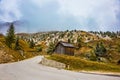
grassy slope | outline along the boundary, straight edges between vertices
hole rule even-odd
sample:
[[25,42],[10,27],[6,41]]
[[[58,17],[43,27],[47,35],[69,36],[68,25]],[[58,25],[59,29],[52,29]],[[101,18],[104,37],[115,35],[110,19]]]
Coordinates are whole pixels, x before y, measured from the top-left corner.
[[118,60],[120,60],[120,52],[118,50],[118,44],[120,44],[120,39],[116,38],[118,39],[106,40],[101,40],[103,39],[91,41],[83,45],[82,46],[80,49],[75,51],[75,55],[83,57],[85,57],[85,54],[89,54],[90,53],[91,55],[91,52],[94,52],[95,47],[97,43],[102,42],[103,42],[104,45],[107,50],[107,54],[110,56],[108,57],[112,60],[109,62],[117,63]]
[[120,67],[117,65],[109,64],[107,63],[97,62],[85,60],[78,57],[64,55],[60,55],[54,54],[49,57],[48,58],[53,60],[57,60],[56,61],[64,63],[70,66],[70,68],[68,69],[75,70],[83,70],[96,71],[100,71],[115,72],[120,72]]
[[[33,49],[29,48],[29,47],[28,43],[22,40],[20,40],[20,45],[22,50],[16,51],[7,47],[5,43],[5,41],[4,36],[0,36],[0,63],[4,63],[18,61],[29,58],[40,54],[38,53],[37,52],[36,54],[35,49]],[[23,51],[23,55],[22,56],[21,51]]]
[[[106,49],[107,49],[107,53],[109,57],[109,59],[107,56],[106,60],[107,58],[108,60],[108,62],[117,63],[120,59],[120,51],[119,53],[117,47],[119,43],[120,45],[120,39],[118,38],[112,38],[112,40],[108,38],[103,38],[97,35],[89,33],[90,32],[82,31],[75,31],[77,32],[73,31],[65,31],[61,32],[48,32],[44,34],[39,33],[31,35],[36,39],[37,37],[39,41],[40,38],[42,40],[37,42],[41,43],[42,42],[46,44],[41,44],[44,45],[49,44],[49,42],[53,41],[54,43],[54,38],[58,40],[58,41],[61,40],[67,41],[68,39],[72,39],[70,40],[74,42],[70,42],[73,43],[75,46],[76,44],[77,37],[81,37],[81,41],[86,43],[81,43],[82,45],[83,46],[79,49],[75,50],[75,55],[78,56],[83,57],[81,58],[86,58],[86,54],[89,55],[94,54],[94,50],[97,43],[102,42],[103,42]],[[20,34],[23,35],[25,37],[29,38],[30,35],[28,34]],[[43,48],[45,52],[47,48],[47,47],[48,46],[44,47]],[[61,34],[63,34],[65,35],[61,37]],[[90,39],[90,43],[89,41]]]

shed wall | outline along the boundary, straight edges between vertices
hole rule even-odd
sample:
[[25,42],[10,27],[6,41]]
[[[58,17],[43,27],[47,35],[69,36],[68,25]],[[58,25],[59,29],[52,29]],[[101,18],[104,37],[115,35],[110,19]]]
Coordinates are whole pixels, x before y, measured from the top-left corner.
[[70,55],[74,55],[74,48],[68,47],[63,46],[62,44],[58,44],[56,47],[54,52],[58,54],[63,54]]

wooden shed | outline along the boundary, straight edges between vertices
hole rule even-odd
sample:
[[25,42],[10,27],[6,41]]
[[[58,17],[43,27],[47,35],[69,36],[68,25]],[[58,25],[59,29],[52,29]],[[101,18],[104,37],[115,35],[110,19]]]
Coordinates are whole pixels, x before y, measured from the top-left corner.
[[74,45],[67,42],[60,41],[60,43],[59,41],[54,50],[54,53],[61,54],[74,55],[74,47],[75,49]]

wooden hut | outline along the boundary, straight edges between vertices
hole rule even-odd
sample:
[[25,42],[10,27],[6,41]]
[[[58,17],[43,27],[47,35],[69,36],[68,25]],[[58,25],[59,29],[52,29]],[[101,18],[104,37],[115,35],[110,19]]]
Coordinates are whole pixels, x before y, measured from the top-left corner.
[[60,43],[59,41],[54,50],[54,53],[61,54],[74,55],[74,47],[75,49],[74,45],[67,42],[60,41]]

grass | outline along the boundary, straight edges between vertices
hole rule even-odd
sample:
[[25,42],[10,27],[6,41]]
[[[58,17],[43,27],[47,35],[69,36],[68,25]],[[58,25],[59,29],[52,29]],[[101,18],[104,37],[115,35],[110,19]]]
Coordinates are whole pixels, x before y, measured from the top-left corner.
[[107,53],[109,57],[104,57],[111,63],[112,63],[116,64],[120,59],[120,52],[118,51],[119,49],[118,45],[120,44],[120,40],[118,37],[117,39],[107,40],[101,40],[103,39],[98,40],[94,40],[87,43],[83,45],[82,46],[80,49],[75,51],[75,55],[77,56],[84,57],[85,58],[87,53],[88,54],[94,53],[94,49],[95,49],[97,43],[102,42],[106,49],[107,49]]
[[78,57],[63,55],[54,54],[49,57],[47,58],[60,62],[65,63],[65,64],[70,66],[70,68],[68,69],[75,70],[81,70],[94,71],[98,71],[113,72],[120,72],[120,66],[106,63],[98,62],[90,61],[82,59]]
[[[20,43],[21,50],[14,50],[14,43],[13,45],[13,49],[8,48],[6,44],[5,45],[5,40],[4,36],[0,36],[0,52],[4,52],[5,53],[0,53],[0,54],[4,56],[5,55],[7,54],[8,56],[5,57],[7,58],[3,57],[0,56],[1,61],[0,62],[4,63],[3,62],[5,63],[19,61],[33,57],[42,54],[40,52],[36,52],[36,49],[33,49],[29,48],[29,46],[27,42],[22,40],[20,40],[19,45]],[[21,52],[22,51],[24,52]]]

